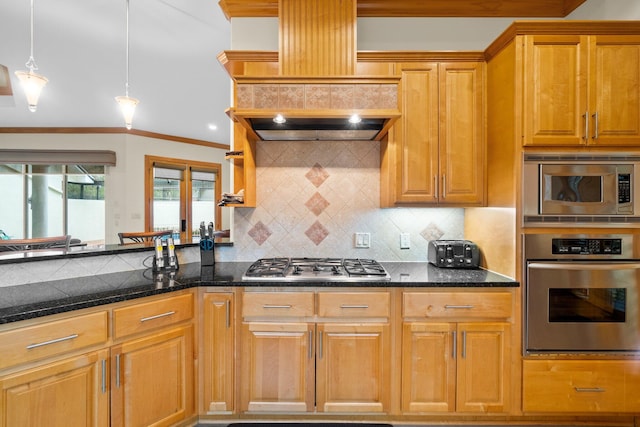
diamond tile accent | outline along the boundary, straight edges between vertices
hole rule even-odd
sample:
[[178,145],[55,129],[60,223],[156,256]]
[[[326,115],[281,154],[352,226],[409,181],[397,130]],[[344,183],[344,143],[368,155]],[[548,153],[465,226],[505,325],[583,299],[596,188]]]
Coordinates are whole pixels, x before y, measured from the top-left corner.
[[318,217],[330,204],[320,193],[316,192],[305,204],[308,209]]
[[437,240],[441,238],[444,234],[444,233],[436,224],[432,223],[431,223],[420,233],[423,238],[428,241],[431,240]]
[[272,233],[270,229],[264,224],[259,220],[248,232],[249,236],[259,245],[261,245],[270,237]]
[[320,164],[316,163],[305,175],[305,176],[314,186],[318,187],[324,183],[328,179],[330,175]]
[[305,233],[310,240],[317,246],[329,235],[329,231],[318,221],[315,221],[313,225],[306,230]]

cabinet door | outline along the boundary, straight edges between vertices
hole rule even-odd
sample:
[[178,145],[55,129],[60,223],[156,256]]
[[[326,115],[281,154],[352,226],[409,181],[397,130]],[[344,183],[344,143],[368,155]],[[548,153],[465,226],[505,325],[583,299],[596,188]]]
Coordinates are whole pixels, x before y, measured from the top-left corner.
[[202,343],[203,353],[203,369],[202,404],[204,412],[229,412],[234,410],[234,344],[233,293],[205,293],[203,299],[203,339]]
[[475,62],[462,62],[458,63],[439,63],[439,130],[439,202],[446,204],[482,205],[484,201],[485,150],[484,99],[484,64]]
[[186,326],[164,331],[112,347],[111,376],[112,426],[167,426],[172,425],[194,414],[194,387],[193,326]]
[[241,358],[242,368],[240,373],[241,379],[241,411],[272,412],[311,412],[314,408],[314,372],[313,325],[305,323],[269,323],[252,322],[243,324],[242,351]]
[[589,143],[604,145],[640,145],[640,36],[594,36],[590,38],[591,53],[589,110],[591,114],[591,127]]
[[105,427],[109,425],[109,404],[107,366],[108,350],[101,350],[17,373],[0,379],[0,427],[43,426],[53,427],[84,426]]
[[343,324],[327,323],[318,325],[316,360],[316,399],[318,412],[369,412],[384,413],[389,411],[390,399],[390,341],[388,324],[372,323]]
[[398,164],[391,166],[396,168],[396,193],[395,202],[402,203],[436,203],[438,197],[437,193],[438,177],[438,68],[437,63],[419,63],[415,64],[402,64],[400,91],[402,116],[396,126],[398,138],[396,150],[398,150]]
[[508,343],[509,323],[479,323],[458,323],[457,391],[456,407],[458,412],[507,412],[509,408],[509,396],[510,372],[509,368],[510,354],[510,347]]
[[402,347],[402,412],[407,413],[432,412],[453,412],[455,408],[456,376],[454,338],[455,324],[451,323],[433,323],[409,322],[403,324]]
[[523,145],[585,145],[585,132],[588,121],[586,115],[588,110],[587,95],[588,44],[586,36],[547,36],[524,36],[524,115],[523,119],[524,133]]

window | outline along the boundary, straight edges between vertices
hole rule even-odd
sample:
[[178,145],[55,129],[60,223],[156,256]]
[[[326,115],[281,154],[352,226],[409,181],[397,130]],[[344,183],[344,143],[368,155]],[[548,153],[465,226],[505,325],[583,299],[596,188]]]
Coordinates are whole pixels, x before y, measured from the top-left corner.
[[0,197],[3,207],[0,217],[0,238],[27,238],[48,237],[68,234],[84,242],[104,243],[105,231],[105,202],[104,197],[105,165],[57,164],[16,164],[0,164]]
[[145,158],[146,169],[145,199],[147,200],[146,207],[146,231],[174,230],[175,234],[183,243],[196,242],[199,238],[199,226],[202,221],[206,223],[213,222],[215,229],[219,230],[221,226],[221,212],[215,201],[221,198],[220,164],[147,156]]

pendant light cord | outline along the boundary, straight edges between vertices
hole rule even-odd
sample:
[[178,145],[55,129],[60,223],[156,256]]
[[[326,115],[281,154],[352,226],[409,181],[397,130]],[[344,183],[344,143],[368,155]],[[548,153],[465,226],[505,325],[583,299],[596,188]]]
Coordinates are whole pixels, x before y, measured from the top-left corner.
[[34,59],[34,0],[31,0],[30,3],[30,56],[28,60],[24,65],[32,72],[38,69]]
[[126,0],[126,62],[125,60],[126,66],[126,73],[125,92],[125,96],[129,97],[129,0]]

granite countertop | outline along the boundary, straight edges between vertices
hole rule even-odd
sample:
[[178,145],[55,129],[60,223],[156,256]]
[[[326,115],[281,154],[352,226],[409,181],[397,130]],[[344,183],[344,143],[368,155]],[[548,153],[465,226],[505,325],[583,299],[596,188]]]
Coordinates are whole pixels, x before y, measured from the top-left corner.
[[179,271],[171,273],[155,274],[149,269],[106,274],[6,287],[0,287],[0,324],[8,323],[85,308],[196,287],[234,286],[257,287],[285,287],[289,288],[312,287],[491,287],[518,287],[519,283],[508,277],[482,269],[450,269],[438,268],[425,262],[381,262],[391,276],[391,281],[363,282],[289,282],[275,283],[271,281],[243,281],[242,276],[252,262],[220,262],[213,267],[201,267],[199,263],[181,265]]

